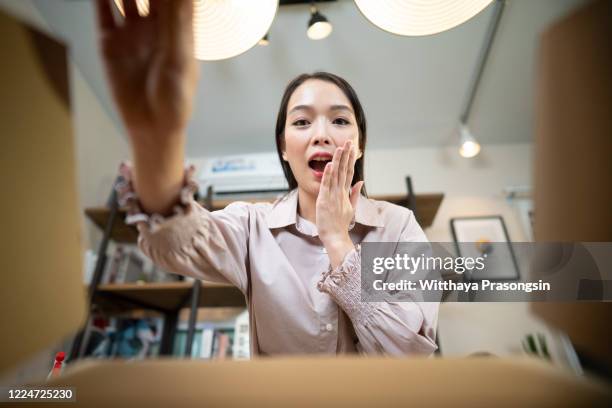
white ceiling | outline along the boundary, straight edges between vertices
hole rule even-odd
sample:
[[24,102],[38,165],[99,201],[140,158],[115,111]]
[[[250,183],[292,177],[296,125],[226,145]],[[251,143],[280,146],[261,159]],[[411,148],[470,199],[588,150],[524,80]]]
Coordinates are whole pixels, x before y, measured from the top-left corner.
[[[280,8],[270,31],[271,44],[267,47],[256,47],[236,58],[219,62],[203,63],[193,119],[188,130],[188,156],[200,156],[273,150],[275,118],[283,88],[290,79],[302,72],[326,70],[345,77],[357,91],[364,106],[369,124],[369,149],[445,145],[454,142],[453,135],[491,13],[490,7],[465,24],[443,33],[425,37],[401,37],[387,33],[373,26],[361,15],[353,1],[341,0],[335,3],[323,4],[319,8],[335,26],[332,35],[323,41],[310,41],[305,34],[308,12],[307,6],[285,6]],[[478,92],[469,122],[476,137],[484,144],[529,142],[532,138],[535,61],[537,49],[537,36],[546,26],[584,1],[580,0],[509,0]],[[67,0],[33,0],[36,6],[55,32],[71,46],[71,55],[103,105],[120,127],[103,75],[96,45],[93,7],[89,1]]]

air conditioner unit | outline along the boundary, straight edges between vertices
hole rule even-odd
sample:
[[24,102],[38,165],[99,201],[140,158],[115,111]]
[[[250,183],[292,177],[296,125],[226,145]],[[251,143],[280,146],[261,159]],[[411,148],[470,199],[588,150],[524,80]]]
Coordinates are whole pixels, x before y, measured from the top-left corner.
[[238,198],[244,196],[273,196],[288,190],[288,185],[285,178],[277,153],[258,153],[241,155],[219,157],[206,159],[198,176],[198,181],[200,185],[202,195],[206,194],[209,186],[213,188],[213,198]]

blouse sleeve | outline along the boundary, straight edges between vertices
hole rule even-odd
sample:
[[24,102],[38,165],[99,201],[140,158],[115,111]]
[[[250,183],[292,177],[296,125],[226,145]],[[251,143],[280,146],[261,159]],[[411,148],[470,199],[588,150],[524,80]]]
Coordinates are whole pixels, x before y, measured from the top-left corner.
[[[435,341],[437,322],[438,308],[439,304],[435,302],[361,302],[361,248],[358,244],[355,249],[347,254],[341,265],[324,273],[318,284],[318,289],[329,294],[347,314],[351,320],[359,341],[359,348],[366,353],[376,353],[393,355],[416,354],[430,355],[438,348]],[[417,222],[412,218],[413,222],[407,227],[411,230],[403,235],[403,241],[428,242]]]
[[202,207],[194,198],[194,194],[197,190],[197,184],[194,178],[195,169],[192,165],[186,168],[184,183],[178,203],[173,209],[173,215],[166,217],[155,214],[147,214],[141,211],[137,196],[132,184],[132,169],[129,163],[122,163],[120,170],[123,181],[116,186],[120,206],[127,209],[126,223],[136,225],[139,232],[138,246],[153,262],[171,272],[210,282],[233,284],[246,293],[248,281],[246,267],[249,226],[249,204],[241,202],[232,203],[223,210],[211,212]]

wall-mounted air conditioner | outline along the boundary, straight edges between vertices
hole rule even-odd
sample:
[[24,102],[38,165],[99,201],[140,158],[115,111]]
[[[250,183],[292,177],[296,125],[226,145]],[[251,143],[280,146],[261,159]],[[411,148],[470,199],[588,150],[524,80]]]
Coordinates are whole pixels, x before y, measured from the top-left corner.
[[198,181],[200,185],[200,194],[205,195],[209,186],[213,188],[213,197],[236,197],[252,195],[275,195],[287,191],[288,187],[277,153],[258,153],[210,158],[205,160],[198,175]]

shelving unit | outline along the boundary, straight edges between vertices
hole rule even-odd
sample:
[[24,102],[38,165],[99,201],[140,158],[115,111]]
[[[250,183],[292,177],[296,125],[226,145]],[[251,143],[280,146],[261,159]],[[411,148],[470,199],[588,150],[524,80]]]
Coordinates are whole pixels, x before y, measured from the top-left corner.
[[[193,283],[185,281],[180,282],[158,283],[143,283],[105,284],[99,286],[93,301],[99,307],[111,313],[115,311],[120,312],[129,310],[146,309],[155,310],[164,313],[174,311],[184,306],[190,298],[193,287]],[[197,302],[197,307],[241,307],[246,306],[243,294],[236,288],[229,285],[202,283],[200,295]]]
[[89,208],[85,210],[85,215],[104,232],[98,251],[99,255],[90,285],[87,289],[89,302],[89,308],[87,320],[83,328],[76,336],[73,342],[69,360],[74,361],[84,355],[91,331],[92,317],[94,311],[101,311],[108,315],[145,310],[161,313],[164,317],[164,326],[160,347],[160,355],[171,355],[181,309],[189,307],[189,316],[185,356],[190,356],[193,343],[198,307],[242,307],[246,306],[244,296],[237,288],[228,285],[204,283],[198,280],[192,281],[145,283],[100,284],[107,260],[106,254],[109,241],[113,240],[118,243],[136,243],[138,236],[137,229],[124,223],[125,211],[118,207],[116,192],[113,185],[106,207]]

